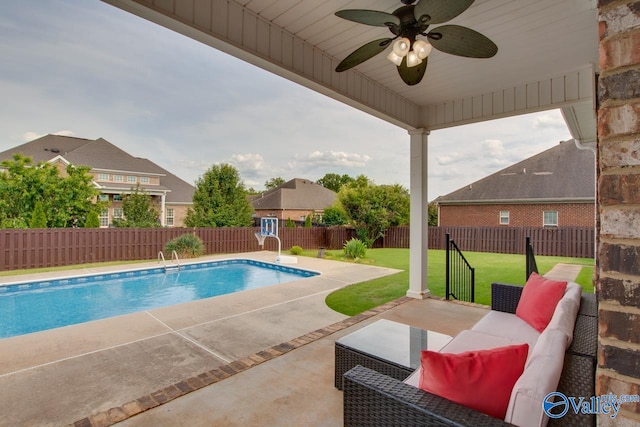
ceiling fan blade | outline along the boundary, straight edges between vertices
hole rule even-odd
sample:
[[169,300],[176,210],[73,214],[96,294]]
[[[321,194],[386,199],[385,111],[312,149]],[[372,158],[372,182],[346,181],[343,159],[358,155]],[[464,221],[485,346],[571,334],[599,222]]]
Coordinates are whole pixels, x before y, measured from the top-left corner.
[[474,0],[421,0],[415,5],[414,12],[414,16],[417,21],[422,24],[437,24],[446,22],[456,17],[470,7]]
[[404,57],[401,65],[397,67],[399,75],[406,84],[411,86],[420,83],[425,74],[428,62],[428,58],[425,58],[419,65],[412,67],[407,67],[407,57]]
[[335,15],[341,18],[355,22],[372,26],[378,26],[382,27],[393,26],[400,26],[400,20],[397,16],[384,12],[371,10],[357,9],[349,9],[335,12]]
[[367,43],[354,51],[339,63],[335,70],[337,72],[345,71],[373,57],[386,49],[392,40],[391,38],[386,38],[382,39],[378,39],[371,42]]
[[443,52],[459,56],[474,58],[490,58],[497,54],[498,48],[493,41],[480,33],[466,27],[454,25],[444,25],[432,30],[428,34],[429,41],[434,48]]

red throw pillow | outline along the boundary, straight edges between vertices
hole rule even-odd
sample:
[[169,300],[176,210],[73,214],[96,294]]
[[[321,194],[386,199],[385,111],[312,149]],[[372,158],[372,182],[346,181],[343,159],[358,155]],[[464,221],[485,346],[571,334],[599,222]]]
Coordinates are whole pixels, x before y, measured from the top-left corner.
[[544,330],[551,320],[557,304],[563,296],[567,285],[567,281],[558,281],[546,279],[536,273],[532,273],[527,281],[522,292],[516,311],[516,315],[540,332]]
[[499,419],[504,419],[513,387],[523,371],[528,352],[528,344],[519,344],[487,350],[471,351],[457,354],[447,353],[440,353],[426,350],[422,351],[421,362],[422,367],[419,387],[426,391],[440,396]]

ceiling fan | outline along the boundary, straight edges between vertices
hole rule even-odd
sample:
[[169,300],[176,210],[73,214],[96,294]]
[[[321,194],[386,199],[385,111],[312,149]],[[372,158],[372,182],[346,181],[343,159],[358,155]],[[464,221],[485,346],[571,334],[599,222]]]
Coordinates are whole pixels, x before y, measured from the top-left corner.
[[[382,52],[391,44],[393,51],[386,57],[396,65],[400,76],[407,85],[415,85],[421,81],[426,71],[428,56],[433,48],[443,52],[463,57],[478,58],[491,58],[497,53],[498,47],[487,37],[469,28],[457,25],[442,25],[427,32],[428,27],[433,24],[441,24],[454,18],[469,8],[475,0],[420,0],[414,5],[415,0],[401,0],[404,5],[391,13],[361,9],[350,9],[338,11],[334,15],[347,20],[372,26],[387,27],[394,36],[375,40],[365,44],[348,55],[336,68],[336,72],[342,72],[360,64]],[[419,36],[426,37],[426,40],[416,38]]]

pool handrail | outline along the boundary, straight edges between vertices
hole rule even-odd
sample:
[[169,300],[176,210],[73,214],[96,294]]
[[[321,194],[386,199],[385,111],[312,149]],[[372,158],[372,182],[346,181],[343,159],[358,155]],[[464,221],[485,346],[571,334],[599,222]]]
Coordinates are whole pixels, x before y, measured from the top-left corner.
[[180,264],[177,252],[173,249],[171,256],[171,260],[172,264],[175,258],[176,264],[174,265],[167,265],[164,255],[162,251],[159,251],[158,256],[158,262],[159,264],[161,259],[163,264],[163,266],[166,273],[169,268],[176,268],[180,271]]

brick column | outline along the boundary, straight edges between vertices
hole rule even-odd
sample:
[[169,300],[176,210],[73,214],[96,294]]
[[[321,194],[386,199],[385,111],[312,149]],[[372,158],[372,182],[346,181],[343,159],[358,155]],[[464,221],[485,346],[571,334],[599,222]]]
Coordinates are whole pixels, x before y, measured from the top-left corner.
[[[598,219],[598,247],[596,277],[596,287],[599,303],[599,343],[596,394],[640,394],[640,1],[610,0],[599,0],[600,58],[600,74],[598,84]],[[615,419],[603,414],[597,417],[599,426],[630,426],[640,424],[640,403],[624,403]]]

